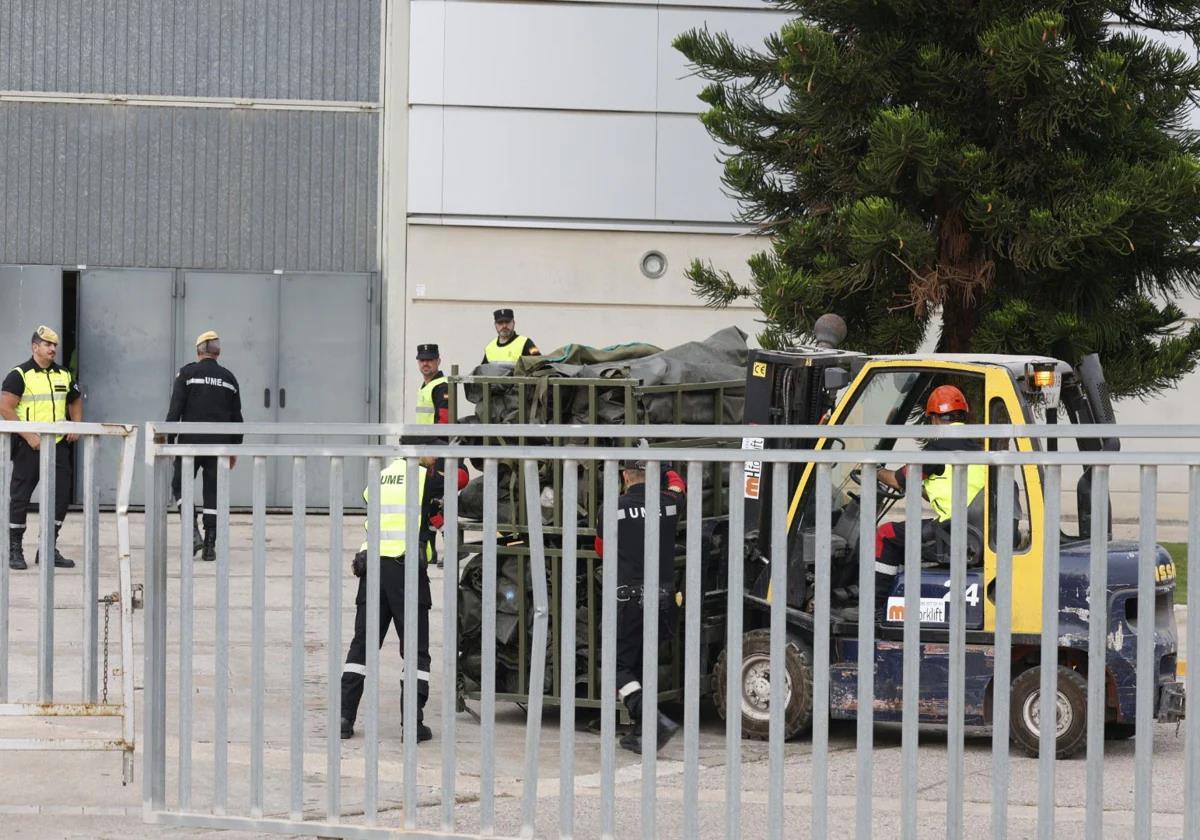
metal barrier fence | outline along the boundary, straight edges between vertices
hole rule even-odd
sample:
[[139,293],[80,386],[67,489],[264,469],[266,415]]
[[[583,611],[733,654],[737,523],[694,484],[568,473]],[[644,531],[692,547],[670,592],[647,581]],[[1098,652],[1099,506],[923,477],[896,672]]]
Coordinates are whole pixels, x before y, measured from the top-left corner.
[[[132,616],[136,597],[130,566],[128,511],[138,430],[126,425],[63,422],[39,423],[0,421],[0,507],[7,527],[0,543],[0,715],[11,717],[121,717],[121,735],[116,738],[29,737],[0,738],[0,750],[115,750],[123,753],[123,783],[133,781],[134,737],[134,686]],[[38,484],[39,558],[48,561],[39,563],[36,603],[38,608],[36,689],[25,691],[10,684],[10,611],[12,604],[9,528],[10,489],[13,470],[13,442],[17,433],[38,434],[39,479]],[[55,610],[63,605],[56,597],[56,534],[54,515],[56,493],[57,435],[73,435],[80,438],[83,535],[81,619],[82,623],[81,691],[66,702],[54,683],[57,647],[55,643]],[[103,438],[119,438],[121,445],[115,517],[118,590],[109,595],[99,596],[101,561],[97,449]],[[115,605],[120,608],[120,700],[109,698],[109,666],[107,650],[109,629],[108,610]],[[105,604],[105,624],[101,638],[98,611],[100,603]],[[27,698],[15,702],[14,695]]]
[[[559,728],[557,833],[617,836],[616,688],[618,459],[648,456],[644,575],[652,581],[658,570],[660,465],[680,466],[688,482],[685,517],[683,783],[678,820],[683,837],[700,835],[700,700],[708,663],[701,661],[703,462],[727,464],[728,487],[742,487],[749,453],[737,449],[653,448],[651,455],[619,445],[624,438],[759,438],[781,442],[829,435],[827,427],[461,427],[151,424],[147,427],[145,817],[161,824],[331,836],[497,836],[496,582],[497,462],[518,463],[527,484],[538,486],[540,462],[561,462],[567,474],[589,459],[603,462],[603,529],[599,825],[577,821],[575,703],[563,690]],[[993,426],[838,427],[841,449],[761,449],[750,454],[771,490],[764,556],[748,558],[746,513],[736,493],[727,510],[724,658],[726,695],[724,832],[730,838],[743,834],[742,730],[744,631],[769,632],[769,674],[769,701],[767,837],[784,838],[785,801],[799,798],[786,775],[785,733],[792,694],[808,694],[790,678],[795,646],[811,661],[811,795],[802,798],[813,838],[830,836],[830,716],[857,720],[853,836],[872,837],[874,724],[894,719],[901,729],[901,836],[918,837],[918,730],[943,710],[947,749],[946,837],[964,838],[964,736],[968,726],[991,726],[991,836],[1007,837],[1012,717],[1039,749],[1037,835],[1055,837],[1056,738],[1086,717],[1086,837],[1100,837],[1104,828],[1105,726],[1124,725],[1137,742],[1133,786],[1134,837],[1154,837],[1153,724],[1182,716],[1173,607],[1163,597],[1175,578],[1155,547],[1157,473],[1161,466],[1188,470],[1190,511],[1200,513],[1200,452],[1061,452],[1029,447],[1028,440],[1087,438],[1200,438],[1200,427]],[[468,459],[482,459],[484,477],[482,647],[477,818],[468,825],[455,791],[466,782],[458,767],[459,732],[469,725],[455,714],[457,587],[445,586],[442,601],[440,780],[423,782],[435,801],[419,797],[416,691],[403,694],[399,816],[381,810],[379,599],[380,475],[389,458],[406,458],[410,475],[427,454],[443,458],[448,476]],[[988,468],[988,525],[981,536],[964,515],[950,519],[943,595],[931,600],[922,590],[921,486],[911,481],[902,497],[906,530],[902,595],[879,623],[855,619],[834,597],[835,576],[856,575],[861,604],[875,604],[877,496],[864,491],[854,531],[836,531],[834,470],[861,467],[861,487],[874,488],[881,465],[949,465],[954,510],[967,511],[970,464]],[[179,662],[168,657],[166,476],[172,458],[218,457],[218,531],[215,595],[212,796],[206,809],[192,797],[194,591],[187,533],[180,567]],[[343,467],[347,457],[368,462],[365,731],[361,809],[343,807],[338,683],[343,661]],[[293,459],[288,772],[273,775],[266,759],[267,462],[275,457]],[[230,533],[229,480],[231,455],[253,461],[247,809],[229,814]],[[537,493],[527,493],[533,612],[529,686],[543,686],[552,606],[558,606],[561,684],[573,683],[577,535],[572,516],[562,518],[561,605],[548,603],[546,545]],[[310,445],[166,445],[154,435],[183,433],[302,435],[498,434],[609,440],[614,446]],[[306,624],[306,461],[330,460],[328,627]],[[1133,466],[1141,473],[1140,537],[1136,548],[1123,549],[1136,579],[1110,577],[1109,470]],[[535,689],[526,700],[519,836],[551,833],[539,810],[543,695]],[[1090,469],[1091,536],[1070,549],[1070,563],[1087,562],[1087,572],[1062,564],[1062,470],[1073,465]],[[1186,718],[1186,774],[1179,786],[1185,837],[1200,838],[1200,717]],[[642,741],[652,744],[657,704],[658,600],[645,598]],[[1020,441],[1020,446],[974,451],[851,451],[846,442],[902,438]],[[328,650],[321,682],[327,707],[322,726],[305,720],[306,645],[316,631]],[[641,755],[640,833],[659,837],[657,756],[649,749]],[[177,792],[168,795],[168,671],[179,684]],[[747,598],[749,560],[765,567],[771,594],[812,583],[811,599]],[[445,495],[445,580],[457,582],[459,567],[457,498]],[[418,680],[416,610],[404,611],[403,684]],[[996,578],[969,592],[971,540],[980,540]],[[408,494],[406,544],[418,545],[417,496]],[[883,649],[899,651],[901,674],[882,675],[879,658]],[[1188,525],[1188,560],[1200,558],[1200,515]],[[789,568],[788,555],[803,548],[811,540],[811,570]],[[307,744],[324,742],[324,775],[305,760]],[[1188,613],[1187,650],[1200,651],[1200,618]],[[562,484],[564,510],[578,506],[576,482]],[[321,790],[321,808],[305,808],[306,781]],[[418,567],[404,565],[406,592],[417,592]],[[944,698],[930,698],[940,668],[947,674]],[[190,528],[193,499],[184,492],[182,524]],[[1040,571],[1013,561],[1040,552]],[[1189,604],[1200,596],[1200,575],[1190,577]],[[799,535],[788,520],[805,516],[812,525]],[[896,704],[879,704],[884,690],[899,691]],[[1196,670],[1188,671],[1186,689],[1200,691]],[[1086,606],[1060,604],[1060,589]],[[793,493],[798,481],[810,489],[806,500]],[[997,527],[1027,517],[1029,528]],[[1085,690],[1086,704],[1073,706],[1072,694]]]

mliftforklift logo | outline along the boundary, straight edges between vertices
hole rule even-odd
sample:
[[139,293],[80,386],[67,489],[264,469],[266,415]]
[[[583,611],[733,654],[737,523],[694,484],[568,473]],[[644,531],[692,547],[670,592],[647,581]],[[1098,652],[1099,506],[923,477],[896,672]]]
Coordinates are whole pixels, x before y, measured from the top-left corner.
[[[947,604],[945,599],[921,597],[919,610],[921,623],[946,623]],[[886,614],[886,620],[890,622],[903,622],[905,615],[905,600],[903,596],[892,596],[888,598]]]

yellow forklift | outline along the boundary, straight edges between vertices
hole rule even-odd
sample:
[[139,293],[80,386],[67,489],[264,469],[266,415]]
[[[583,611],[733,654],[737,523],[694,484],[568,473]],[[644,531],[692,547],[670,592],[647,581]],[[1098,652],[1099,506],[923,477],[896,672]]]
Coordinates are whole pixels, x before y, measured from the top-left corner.
[[[893,465],[904,465],[904,452],[921,448],[919,440],[838,438],[837,427],[920,424],[928,394],[939,385],[954,385],[969,399],[972,424],[1028,426],[1042,414],[1053,423],[1060,405],[1074,424],[1110,424],[1116,421],[1098,357],[1088,356],[1078,368],[1043,356],[945,355],[870,356],[836,349],[836,337],[817,346],[780,351],[753,351],[748,365],[744,423],[762,425],[829,425],[829,434],[817,440],[746,440],[746,449],[777,446],[871,452],[894,451]],[[832,466],[832,621],[830,631],[830,716],[853,720],[857,712],[858,621],[876,620],[875,720],[899,722],[902,704],[903,575],[896,578],[881,615],[857,601],[860,494],[877,492],[877,526],[902,496],[886,486],[862,489],[853,463]],[[1134,718],[1137,633],[1154,632],[1155,717],[1162,722],[1183,717],[1183,687],[1176,677],[1177,638],[1173,612],[1175,571],[1167,551],[1157,547],[1156,606],[1152,622],[1137,622],[1138,545],[1114,540],[1108,545],[1109,645],[1107,652],[1106,734],[1114,739],[1133,736]],[[769,729],[770,487],[769,468],[746,473],[746,587],[740,699],[726,697],[727,662],[720,597],[705,596],[703,661],[711,663],[711,689],[719,713],[741,708],[743,734],[765,740]],[[1011,733],[1015,745],[1036,756],[1039,739],[1037,716],[1041,661],[1044,501],[1041,467],[1015,467],[1012,611]],[[1079,534],[1062,536],[1060,556],[1057,753],[1061,758],[1079,753],[1086,741],[1089,539],[1091,528],[1111,528],[1090,520],[1090,470],[1085,469],[1077,487]],[[813,570],[815,561],[816,471],[812,464],[791,466],[788,541],[787,737],[803,733],[812,723]],[[988,468],[985,486],[968,512],[965,725],[990,726],[995,621],[997,469]],[[944,533],[921,543],[920,721],[929,724],[946,723],[949,667],[949,521]],[[1020,435],[1014,440],[982,440],[985,449],[1038,450],[1041,441]],[[1118,440],[1078,439],[1080,450],[1116,450]]]

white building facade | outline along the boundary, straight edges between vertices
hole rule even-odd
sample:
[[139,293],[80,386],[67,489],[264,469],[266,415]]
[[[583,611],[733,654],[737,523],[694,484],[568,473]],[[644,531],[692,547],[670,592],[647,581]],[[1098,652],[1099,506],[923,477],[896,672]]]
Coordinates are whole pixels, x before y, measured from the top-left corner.
[[[665,346],[696,339],[732,323],[754,335],[757,312],[745,303],[718,312],[695,298],[683,273],[692,258],[708,259],[746,277],[746,258],[768,244],[734,221],[737,205],[721,191],[719,151],[698,120],[700,83],[671,44],[677,34],[698,26],[727,31],[749,43],[759,43],[787,19],[760,0],[497,2],[490,0],[410,0],[407,41],[405,125],[395,119],[390,96],[385,104],[385,163],[384,266],[388,298],[387,369],[411,371],[415,343],[439,342],[445,364],[471,369],[494,334],[491,312],[502,305],[516,309],[518,331],[533,338],[544,351],[572,342],[600,346],[637,339]],[[398,62],[387,60],[384,90],[392,89]],[[411,416],[413,387],[405,385],[405,408],[392,417]],[[643,261],[666,268],[660,277],[643,271]]]

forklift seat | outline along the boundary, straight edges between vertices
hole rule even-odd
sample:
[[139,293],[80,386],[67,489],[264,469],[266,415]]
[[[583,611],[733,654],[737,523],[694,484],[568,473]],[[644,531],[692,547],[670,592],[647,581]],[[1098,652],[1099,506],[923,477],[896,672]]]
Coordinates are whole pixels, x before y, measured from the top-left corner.
[[[985,492],[980,490],[967,508],[967,567],[975,567],[983,564]],[[924,542],[922,546],[922,560],[936,567],[949,567],[951,559],[951,518],[945,521],[933,523],[933,538]]]

